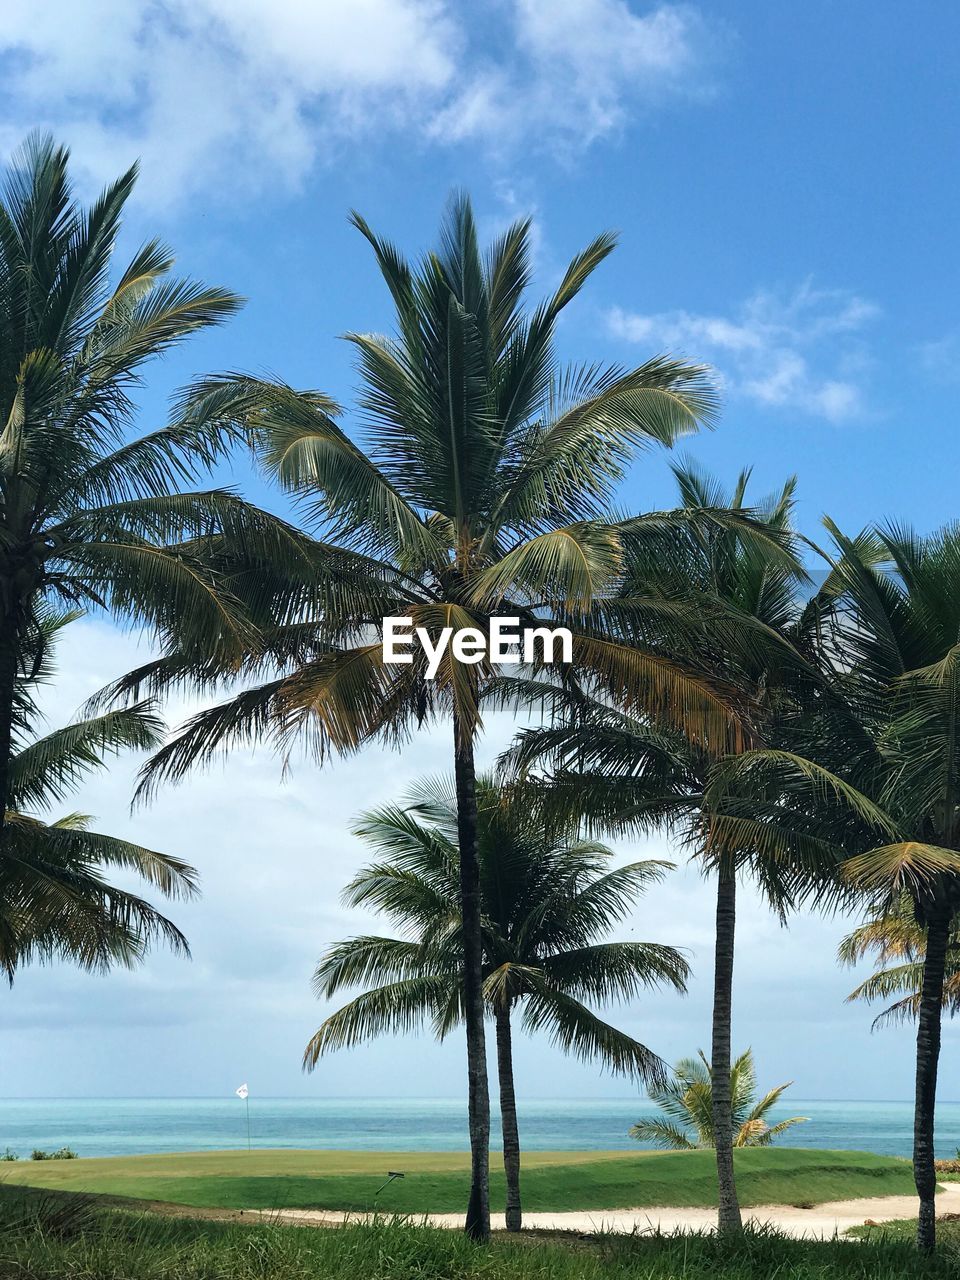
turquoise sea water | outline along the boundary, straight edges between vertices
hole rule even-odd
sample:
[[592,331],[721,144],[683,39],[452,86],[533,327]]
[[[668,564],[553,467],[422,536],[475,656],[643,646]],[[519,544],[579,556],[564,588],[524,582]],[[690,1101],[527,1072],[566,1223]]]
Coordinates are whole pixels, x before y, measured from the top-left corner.
[[[246,1147],[245,1105],[236,1097],[183,1099],[0,1099],[0,1153],[7,1146],[24,1157],[35,1147],[49,1149],[69,1145],[84,1157]],[[254,1098],[250,1100],[251,1141],[255,1147],[387,1150],[462,1150],[467,1148],[466,1109],[463,1101],[450,1099],[324,1099]],[[779,1139],[782,1145],[871,1151],[882,1154],[909,1155],[912,1141],[912,1104],[905,1102],[796,1101],[774,1114],[774,1118],[800,1114],[811,1118]],[[651,1107],[641,1099],[541,1099],[520,1101],[521,1138],[526,1149],[629,1149],[637,1146],[626,1135],[628,1127]],[[951,1157],[960,1144],[960,1103],[943,1103],[937,1111],[938,1156]]]

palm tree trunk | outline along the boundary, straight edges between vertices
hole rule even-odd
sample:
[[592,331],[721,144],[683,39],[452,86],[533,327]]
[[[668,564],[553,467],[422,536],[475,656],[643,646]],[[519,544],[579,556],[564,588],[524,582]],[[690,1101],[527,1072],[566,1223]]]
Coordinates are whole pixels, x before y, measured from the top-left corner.
[[733,1156],[733,1124],[730,1071],[731,1061],[732,986],[735,942],[736,910],[736,871],[731,859],[722,858],[718,872],[715,950],[715,975],[711,1058],[712,1106],[718,1178],[718,1229],[720,1233],[742,1232],[742,1221],[735,1180]]
[[454,718],[455,750],[455,778],[457,805],[463,952],[463,994],[466,1029],[468,1069],[468,1104],[471,1153],[471,1187],[465,1226],[466,1233],[475,1240],[486,1241],[489,1237],[489,1161],[490,1113],[486,1061],[482,980],[482,936],[477,826],[476,783],[473,741],[471,729],[463,725],[455,711]]
[[951,920],[950,910],[942,907],[928,919],[927,935],[918,1019],[913,1163],[915,1182],[920,1202],[916,1244],[921,1251],[933,1252],[936,1240],[935,1202],[936,1178],[934,1162],[934,1127],[937,1077],[940,1046],[944,978]]
[[513,1070],[511,1018],[509,1005],[496,1008],[496,1030],[499,1086],[503,1147],[503,1159],[506,1187],[506,1227],[508,1231],[520,1231],[522,1223],[520,1184],[520,1147]]

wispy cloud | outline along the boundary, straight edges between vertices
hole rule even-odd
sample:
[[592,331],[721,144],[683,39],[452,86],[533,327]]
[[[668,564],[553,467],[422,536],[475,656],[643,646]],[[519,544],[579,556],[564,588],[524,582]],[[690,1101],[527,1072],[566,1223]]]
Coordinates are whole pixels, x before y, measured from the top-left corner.
[[537,146],[580,147],[623,126],[633,112],[669,96],[699,92],[713,39],[696,9],[670,3],[637,12],[623,0],[492,0],[468,10],[449,0],[134,0],[45,0],[6,0],[0,8],[0,101],[4,108],[0,144],[6,151],[29,126],[43,125],[67,136],[97,182],[137,156],[143,157],[147,197],[168,204],[218,179],[240,192],[274,182],[296,185],[315,164],[337,157],[346,143],[405,133],[440,146],[469,139],[498,150],[525,141]]
[[838,423],[867,413],[864,376],[868,362],[863,332],[880,311],[872,302],[843,290],[817,288],[808,280],[788,295],[758,290],[730,314],[696,314],[681,310],[651,314],[633,313],[617,307],[607,314],[610,333],[624,340],[680,352],[715,364],[728,393],[771,407],[783,407]]
[[639,13],[623,0],[517,0],[499,7],[507,22],[508,48],[474,72],[431,121],[427,129],[433,137],[454,140],[477,138],[502,148],[519,143],[577,149],[625,126],[632,114],[673,97],[702,97],[712,89],[706,69],[714,61],[725,38],[690,6],[666,4]]
[[960,382],[960,332],[951,332],[938,339],[924,342],[917,348],[922,369],[936,382],[947,385],[955,385]]

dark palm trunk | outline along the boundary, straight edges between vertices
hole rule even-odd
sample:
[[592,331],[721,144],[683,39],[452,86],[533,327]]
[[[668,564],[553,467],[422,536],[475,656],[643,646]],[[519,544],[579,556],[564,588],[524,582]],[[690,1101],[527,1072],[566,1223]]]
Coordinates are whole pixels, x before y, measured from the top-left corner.
[[742,1222],[735,1181],[733,1155],[733,1124],[730,1073],[731,1059],[732,986],[735,942],[736,908],[736,870],[729,858],[722,858],[718,872],[715,952],[715,976],[711,1058],[712,1080],[712,1106],[718,1178],[718,1229],[721,1234],[742,1231]]
[[472,735],[455,714],[455,778],[457,803],[463,950],[463,991],[467,1046],[469,1127],[471,1150],[471,1187],[465,1226],[467,1235],[484,1242],[489,1238],[489,1160],[490,1114],[486,1062],[482,976],[482,933],[477,828],[476,783]]
[[951,919],[949,909],[941,908],[928,919],[926,946],[918,1020],[913,1162],[915,1182],[920,1202],[916,1244],[921,1251],[932,1252],[936,1241],[935,1203],[936,1179],[934,1160],[934,1124],[938,1062],[940,1050],[943,988]]
[[520,1231],[522,1223],[520,1184],[520,1146],[513,1072],[511,1019],[509,1006],[497,1007],[496,1018],[496,1030],[499,1088],[503,1145],[503,1159],[506,1187],[506,1227],[508,1231]]

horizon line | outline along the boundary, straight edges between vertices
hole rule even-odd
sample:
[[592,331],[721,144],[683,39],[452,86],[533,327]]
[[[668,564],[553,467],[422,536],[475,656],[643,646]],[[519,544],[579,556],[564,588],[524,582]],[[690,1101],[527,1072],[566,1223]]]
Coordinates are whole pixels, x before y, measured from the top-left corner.
[[[194,1095],[124,1094],[102,1095],[0,1095],[0,1102],[170,1101],[232,1101],[233,1093],[212,1093]],[[393,1094],[327,1095],[316,1097],[310,1095],[260,1094],[251,1092],[251,1100],[311,1102],[348,1102],[371,1101],[398,1102],[455,1102],[466,1105],[466,1096],[444,1095],[397,1095]],[[538,1101],[555,1102],[635,1102],[639,1099],[631,1095],[602,1096],[578,1094],[528,1097],[519,1096],[517,1101],[532,1102]],[[869,1104],[892,1103],[913,1105],[914,1098],[812,1097],[792,1098],[790,1105],[798,1105],[805,1102],[826,1103],[865,1103]],[[937,1105],[960,1105],[960,1098],[937,1099]],[[491,1105],[500,1105],[491,1097]],[[651,1101],[648,1097],[639,1101]]]

